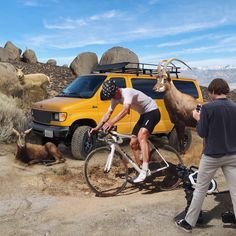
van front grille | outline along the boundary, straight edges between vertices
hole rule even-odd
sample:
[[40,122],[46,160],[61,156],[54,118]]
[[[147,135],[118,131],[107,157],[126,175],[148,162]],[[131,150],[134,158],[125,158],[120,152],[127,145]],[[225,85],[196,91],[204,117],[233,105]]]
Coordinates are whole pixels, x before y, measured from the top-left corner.
[[44,111],[33,109],[32,110],[32,114],[34,121],[41,123],[49,124],[52,119],[52,115],[53,113],[48,111]]

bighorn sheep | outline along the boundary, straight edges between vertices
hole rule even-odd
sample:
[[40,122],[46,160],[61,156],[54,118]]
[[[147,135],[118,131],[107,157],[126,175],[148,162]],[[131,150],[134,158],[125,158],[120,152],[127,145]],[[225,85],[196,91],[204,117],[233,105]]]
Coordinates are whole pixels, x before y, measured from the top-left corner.
[[24,67],[22,68],[16,68],[16,74],[20,82],[20,84],[26,88],[30,88],[36,86],[36,87],[40,87],[45,90],[47,85],[49,85],[50,81],[50,77],[42,73],[27,74],[26,76],[23,72],[24,68]]
[[48,142],[44,145],[40,145],[36,144],[26,143],[26,135],[29,134],[32,129],[29,129],[23,132],[19,132],[13,128],[13,132],[17,135],[18,139],[17,140],[17,148],[16,159],[29,164],[43,163],[46,165],[52,165],[60,163],[65,162],[65,160],[60,152],[57,148],[55,144]]
[[171,79],[170,74],[167,70],[167,65],[171,64],[175,67],[172,61],[178,61],[186,66],[191,69],[186,63],[180,60],[175,58],[170,58],[172,59],[164,60],[160,61],[158,68],[157,82],[153,89],[158,92],[164,92],[164,102],[170,118],[171,122],[174,123],[176,130],[179,143],[179,152],[184,155],[184,135],[186,126],[191,127],[196,127],[196,120],[192,117],[192,112],[196,107],[199,102],[189,95],[181,92],[176,88]]

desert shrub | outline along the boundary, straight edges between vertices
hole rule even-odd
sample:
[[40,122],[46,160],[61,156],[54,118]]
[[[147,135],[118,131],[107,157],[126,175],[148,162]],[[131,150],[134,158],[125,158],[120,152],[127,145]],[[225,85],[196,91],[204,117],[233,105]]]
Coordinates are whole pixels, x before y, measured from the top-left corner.
[[18,130],[21,131],[25,129],[26,124],[26,120],[25,115],[22,109],[20,109],[19,104],[19,99],[11,97],[9,97],[1,93],[0,94],[0,142],[4,142],[9,143],[15,140],[13,135],[12,137],[12,129],[13,127]]
[[16,75],[16,71],[13,65],[9,63],[0,62],[0,92],[6,95],[11,96],[16,96],[20,97],[22,94],[22,88],[20,84],[19,80]]

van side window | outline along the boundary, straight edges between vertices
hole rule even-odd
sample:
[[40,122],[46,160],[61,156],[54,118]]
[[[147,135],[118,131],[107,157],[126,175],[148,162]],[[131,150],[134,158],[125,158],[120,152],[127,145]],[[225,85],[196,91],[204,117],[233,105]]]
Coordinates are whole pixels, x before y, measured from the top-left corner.
[[177,89],[181,91],[183,93],[188,94],[195,98],[199,98],[198,92],[196,87],[194,83],[195,82],[189,81],[183,81],[173,80],[173,82]]
[[153,86],[154,87],[156,83],[156,79],[137,78],[132,78],[131,80],[132,86],[133,88],[138,90],[144,93],[154,99],[163,99],[163,92],[157,92],[153,90]]
[[126,88],[126,82],[124,78],[120,77],[112,77],[114,78],[111,77],[110,79],[114,80],[117,86],[117,87],[122,88]]
[[[156,79],[135,78],[134,78],[131,79],[133,88],[137,89],[137,90],[141,91],[147,95],[154,99],[163,99],[164,92],[157,92],[153,90],[153,86],[154,87],[156,83]],[[193,81],[187,81],[173,80],[173,82],[177,89],[179,90],[183,93],[188,94],[195,98],[199,98],[199,95],[196,87]]]

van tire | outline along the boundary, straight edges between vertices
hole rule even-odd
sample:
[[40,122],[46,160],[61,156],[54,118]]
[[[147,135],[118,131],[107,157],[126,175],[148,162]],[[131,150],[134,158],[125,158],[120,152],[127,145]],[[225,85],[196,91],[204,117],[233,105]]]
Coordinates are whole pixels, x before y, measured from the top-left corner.
[[95,146],[95,142],[94,138],[90,138],[88,135],[88,131],[92,128],[89,126],[81,126],[77,127],[72,136],[71,145],[71,151],[74,158],[80,160],[85,160],[88,154],[93,150]]
[[[176,130],[175,128],[169,133],[168,137],[170,146],[171,146],[177,150],[178,152],[179,150],[179,143]],[[184,146],[184,151],[186,152],[189,148],[191,144],[192,140],[192,136],[191,131],[189,128],[185,128]]]

